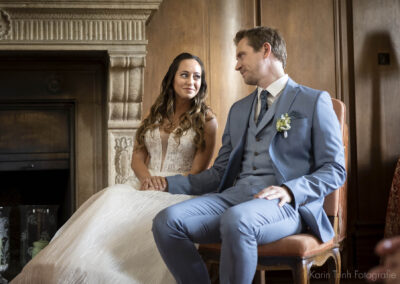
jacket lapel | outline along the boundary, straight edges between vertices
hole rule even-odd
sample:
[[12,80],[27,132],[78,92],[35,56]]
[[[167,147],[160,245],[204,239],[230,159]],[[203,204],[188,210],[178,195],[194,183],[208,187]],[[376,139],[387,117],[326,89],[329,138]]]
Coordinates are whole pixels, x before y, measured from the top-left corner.
[[289,111],[299,90],[298,89],[298,84],[289,78],[287,84],[280,97],[277,105],[274,120],[275,125],[277,123],[276,122],[280,117],[282,114],[289,113]]
[[[289,113],[292,105],[299,91],[298,84],[289,78],[288,82],[280,97],[277,105],[274,120],[273,122],[275,126],[277,121],[282,114]],[[275,133],[270,145],[269,151],[272,162],[274,168],[276,173],[276,177],[279,183],[283,183],[285,181],[285,177],[282,171],[281,165],[277,159],[273,150],[271,146],[276,137],[277,131],[275,127],[274,128]]]

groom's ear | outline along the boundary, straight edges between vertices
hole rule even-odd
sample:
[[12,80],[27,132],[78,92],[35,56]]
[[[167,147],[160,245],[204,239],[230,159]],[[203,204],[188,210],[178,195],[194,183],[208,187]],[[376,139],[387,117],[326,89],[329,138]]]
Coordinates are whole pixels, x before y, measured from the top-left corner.
[[264,53],[264,58],[266,58],[270,55],[271,51],[271,45],[267,42],[265,42],[262,47],[262,49]]

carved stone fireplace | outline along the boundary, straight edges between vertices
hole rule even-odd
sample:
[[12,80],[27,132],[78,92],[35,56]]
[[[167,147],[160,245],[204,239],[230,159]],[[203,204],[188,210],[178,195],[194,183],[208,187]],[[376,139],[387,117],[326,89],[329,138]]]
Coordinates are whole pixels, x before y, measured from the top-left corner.
[[[73,111],[75,120],[74,153],[74,172],[75,204],[77,208],[91,195],[106,186],[125,182],[128,176],[132,174],[130,167],[130,159],[133,143],[133,137],[141,119],[143,88],[143,78],[146,50],[146,23],[153,12],[157,10],[162,0],[68,0],[3,0],[0,4],[0,52],[16,54],[27,52],[28,56],[38,53],[42,56],[49,54],[54,57],[69,58],[74,55],[91,54],[101,57],[105,60],[104,101],[101,96],[102,90],[97,90],[98,97],[93,97],[91,102],[78,104]],[[55,87],[65,79],[56,72],[47,79],[48,85]],[[93,81],[82,75],[82,81],[90,85]],[[24,85],[24,77],[19,82]],[[3,167],[8,165],[3,163]]]

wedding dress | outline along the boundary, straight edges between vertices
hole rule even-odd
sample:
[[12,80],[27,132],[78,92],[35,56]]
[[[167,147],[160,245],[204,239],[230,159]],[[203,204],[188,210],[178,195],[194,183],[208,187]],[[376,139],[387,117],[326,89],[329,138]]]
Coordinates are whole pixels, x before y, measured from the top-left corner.
[[[160,283],[176,283],[164,263],[156,247],[151,230],[152,220],[161,209],[193,197],[186,195],[179,195],[156,191],[139,191],[140,181],[134,176],[127,185],[115,185],[98,192],[82,205],[56,234],[48,246],[26,265],[23,270],[11,283],[91,283],[95,284],[100,283],[114,284],[143,283],[155,284]],[[191,129],[178,139],[172,134],[162,141],[161,131],[157,128],[145,133],[145,144],[150,157],[148,168],[153,175],[163,176],[189,173],[196,150],[193,142],[195,132]]]

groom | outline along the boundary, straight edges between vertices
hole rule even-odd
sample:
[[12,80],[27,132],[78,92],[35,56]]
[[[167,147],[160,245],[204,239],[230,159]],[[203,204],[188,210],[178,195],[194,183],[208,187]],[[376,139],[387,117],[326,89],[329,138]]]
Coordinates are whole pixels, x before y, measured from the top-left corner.
[[276,30],[266,27],[257,27],[252,29],[239,31],[235,38],[237,63],[235,69],[241,73],[246,84],[258,86],[255,91],[231,107],[222,139],[222,146],[212,168],[196,175],[167,177],[168,191],[177,194],[203,195],[162,210],[153,220],[153,234],[161,255],[178,283],[210,283],[208,272],[194,244],[222,242],[220,265],[220,283],[251,283],[256,269],[257,261],[257,246],[303,231],[306,227],[324,242],[333,238],[334,232],[323,209],[324,197],[342,185],[345,180],[344,154],[338,120],[334,112],[329,94],[297,84],[284,73],[287,56],[285,42]]

